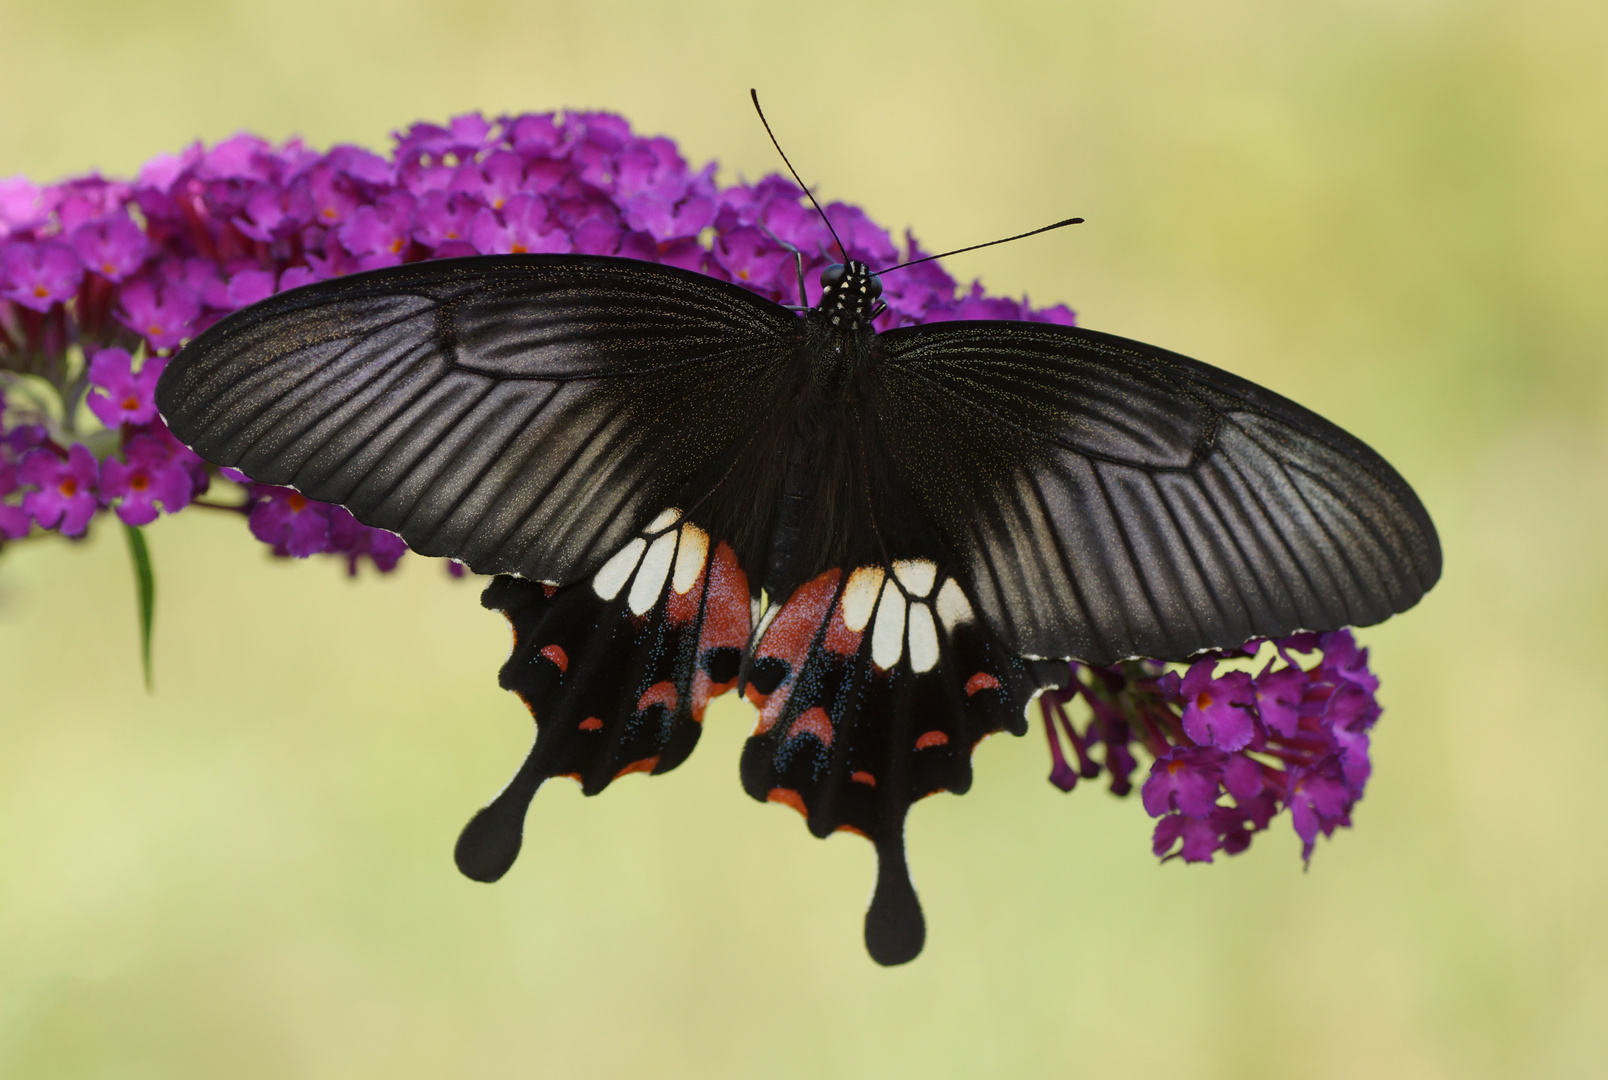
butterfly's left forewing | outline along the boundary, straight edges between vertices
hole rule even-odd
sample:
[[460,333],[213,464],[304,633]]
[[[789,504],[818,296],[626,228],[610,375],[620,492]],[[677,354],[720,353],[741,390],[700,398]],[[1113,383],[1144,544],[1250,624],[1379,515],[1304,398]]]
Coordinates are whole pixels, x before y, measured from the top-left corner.
[[630,772],[663,773],[682,763],[696,745],[708,701],[734,686],[751,629],[748,583],[730,547],[673,509],[664,512],[588,578],[562,588],[505,575],[495,578],[483,593],[484,606],[505,612],[514,630],[514,648],[500,675],[501,686],[518,694],[532,712],[538,730],[531,751],[510,785],[466,826],[457,847],[457,862],[466,875],[479,880],[495,880],[504,874],[518,853],[525,811],[540,784],[554,775],[574,778],[590,796]]
[[971,784],[970,756],[980,740],[997,731],[1025,732],[1025,709],[1041,687],[1055,684],[1058,667],[1012,655],[975,615],[960,585],[931,559],[910,559],[831,570],[806,583],[761,619],[745,690],[760,716],[742,757],[742,781],[751,797],[794,807],[818,837],[841,829],[865,835],[877,847],[879,880],[866,924],[867,946],[880,963],[899,963],[912,958],[922,947],[923,923],[905,864],[903,833],[906,812],[915,801],[942,790],[964,793]]
[[797,349],[798,316],[738,286],[672,267],[599,255],[477,256],[410,264],[330,280],[279,294],[216,323],[176,355],[161,376],[156,399],[172,432],[209,461],[238,468],[254,480],[293,487],[312,499],[344,505],[363,523],[397,532],[418,553],[455,557],[480,573],[513,573],[564,584],[594,571],[664,506],[700,501],[764,425]]

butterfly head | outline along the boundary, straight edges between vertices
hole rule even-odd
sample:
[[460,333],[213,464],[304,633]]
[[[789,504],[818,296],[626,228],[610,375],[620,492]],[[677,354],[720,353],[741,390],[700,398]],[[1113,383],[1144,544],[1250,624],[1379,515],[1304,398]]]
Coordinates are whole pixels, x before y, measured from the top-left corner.
[[831,264],[821,272],[822,296],[818,309],[830,325],[844,329],[870,328],[872,308],[882,291],[881,282],[866,263],[852,260],[845,264]]

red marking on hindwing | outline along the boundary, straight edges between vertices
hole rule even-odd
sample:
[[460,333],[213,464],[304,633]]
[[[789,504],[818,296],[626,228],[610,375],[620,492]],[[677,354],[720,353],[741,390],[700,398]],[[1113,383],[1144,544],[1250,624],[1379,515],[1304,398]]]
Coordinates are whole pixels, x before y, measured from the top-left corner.
[[667,712],[673,714],[676,708],[678,697],[675,685],[670,681],[662,681],[652,685],[642,694],[637,704],[636,711],[640,713],[656,704],[664,705]]
[[841,575],[841,569],[832,569],[799,587],[777,612],[765,632],[756,650],[756,657],[781,659],[788,665],[789,674],[768,697],[761,695],[750,685],[746,694],[761,712],[756,734],[766,733],[776,722],[791,690],[791,679],[800,669],[823,624],[831,615]]
[[967,681],[964,688],[968,698],[983,690],[1000,688],[1002,684],[996,676],[980,671],[970,677]]
[[540,651],[540,656],[552,662],[561,672],[567,672],[568,658],[564,649],[556,644],[549,644]]
[[866,785],[874,788],[876,785],[876,778],[870,773],[862,770],[853,772],[850,778],[852,782]]
[[557,586],[552,584],[544,583],[541,586],[545,598],[551,599],[558,590]]
[[766,794],[767,801],[780,803],[791,807],[807,818],[808,811],[803,798],[797,790],[777,787],[772,789]]
[[947,745],[950,741],[948,736],[945,732],[938,730],[930,730],[918,737],[915,743],[915,749],[920,750]]
[[584,731],[590,731],[601,730],[604,725],[601,718],[595,717],[589,717],[580,722],[578,729]]
[[782,606],[768,627],[755,655],[762,657],[775,657],[785,660],[797,671],[823,622],[831,611],[842,570],[834,569],[799,587]]
[[713,560],[706,571],[708,576],[707,589],[708,594],[700,636],[699,652],[719,647],[745,648],[752,629],[749,590],[746,574],[737,564],[734,552],[728,544],[721,542],[716,547]]
[[660,756],[656,755],[652,757],[638,760],[628,764],[615,774],[615,780],[628,774],[638,772],[651,773],[660,761]]
[[829,717],[824,708],[815,707],[808,710],[797,718],[790,727],[788,733],[789,738],[807,735],[815,738],[824,747],[830,747],[833,739],[833,728]]
[[[715,546],[713,558],[708,561],[704,573],[704,605],[697,654],[701,659],[708,650],[716,648],[745,648],[751,632],[751,613],[746,575],[737,565],[734,553],[728,544],[722,542]],[[691,713],[700,724],[709,701],[735,686],[736,677],[720,683],[714,683],[700,665],[693,675],[691,686]]]
[[838,832],[847,832],[869,839],[868,835],[861,829],[851,824],[841,824],[833,831]]

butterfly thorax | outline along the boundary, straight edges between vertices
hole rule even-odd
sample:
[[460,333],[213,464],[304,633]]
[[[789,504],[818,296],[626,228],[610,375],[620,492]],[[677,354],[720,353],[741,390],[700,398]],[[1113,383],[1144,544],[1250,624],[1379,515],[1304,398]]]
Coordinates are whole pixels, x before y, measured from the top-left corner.
[[872,310],[881,292],[881,282],[864,262],[851,261],[846,264],[830,266],[822,277],[823,290],[820,302],[805,315],[805,336],[813,380],[827,397],[836,397],[869,356],[875,332],[872,325]]

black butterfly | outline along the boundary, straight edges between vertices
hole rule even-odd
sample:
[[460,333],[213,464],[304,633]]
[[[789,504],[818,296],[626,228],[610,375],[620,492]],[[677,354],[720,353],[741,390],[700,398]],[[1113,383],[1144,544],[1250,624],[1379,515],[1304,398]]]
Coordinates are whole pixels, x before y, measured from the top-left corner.
[[180,352],[160,379],[157,401],[172,432],[210,461],[348,508],[362,522],[398,532],[417,553],[453,557],[494,578],[482,600],[511,619],[516,641],[500,682],[523,697],[538,721],[534,747],[510,785],[463,830],[457,865],[475,880],[497,880],[516,858],[527,804],[545,778],[568,774],[592,795],[626,772],[667,772],[691,753],[709,699],[739,685],[760,712],[740,765],[750,795],[796,807],[818,837],[846,828],[874,842],[881,868],[864,930],[870,955],[888,965],[918,954],[925,927],[905,865],[902,830],[909,805],[936,790],[966,791],[973,747],[992,731],[1024,732],[1035,693],[1067,679],[1067,656],[1100,665],[1135,656],[1175,659],[1252,638],[1375,623],[1414,604],[1440,575],[1439,539],[1420,501],[1392,468],[1359,440],[1285,398],[1210,366],[1134,341],[1061,325],[981,320],[873,330],[879,279],[859,261],[827,268],[821,304],[797,312],[728,283],[671,267],[598,255],[470,257],[392,267],[291,290],[223,319]]

